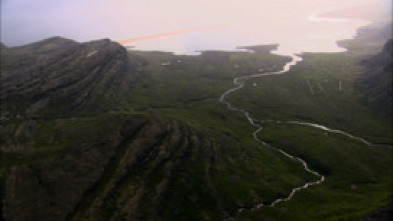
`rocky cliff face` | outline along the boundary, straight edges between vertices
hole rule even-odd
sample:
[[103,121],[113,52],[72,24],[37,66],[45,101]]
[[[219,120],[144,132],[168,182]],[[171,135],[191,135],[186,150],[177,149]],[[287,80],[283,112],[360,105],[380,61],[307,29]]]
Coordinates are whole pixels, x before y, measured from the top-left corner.
[[8,48],[2,51],[2,85],[1,94],[3,102],[3,115],[38,116],[43,113],[50,113],[60,115],[85,112],[95,108],[94,105],[99,98],[101,103],[106,100],[119,99],[123,94],[128,93],[136,76],[136,65],[138,58],[130,56],[122,46],[107,39],[85,43],[77,43],[71,40],[56,37],[29,45],[20,47]]

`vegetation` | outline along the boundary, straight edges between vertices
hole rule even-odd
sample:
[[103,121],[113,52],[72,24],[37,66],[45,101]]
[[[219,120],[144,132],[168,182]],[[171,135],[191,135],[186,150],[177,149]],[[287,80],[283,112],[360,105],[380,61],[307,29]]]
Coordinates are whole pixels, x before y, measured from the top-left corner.
[[358,65],[359,61],[355,56],[352,56],[348,53],[338,53],[336,54],[305,54],[303,62],[286,74],[277,76],[268,76],[250,80],[246,82],[247,84],[244,88],[229,97],[230,102],[237,106],[241,106],[250,111],[257,119],[266,120],[279,120],[283,121],[296,120],[304,122],[309,122],[321,124],[331,128],[343,130],[352,134],[363,137],[371,142],[393,143],[390,116],[382,115],[374,112],[362,102],[362,93],[355,89],[355,83],[357,79],[362,73],[362,67]]
[[369,146],[342,135],[315,129],[305,126],[282,124],[267,124],[259,137],[269,143],[305,160],[311,167],[325,175],[326,181],[321,185],[311,187],[309,190],[300,192],[289,202],[280,204],[274,208],[264,208],[254,213],[246,213],[241,217],[245,220],[267,220],[271,219],[278,220],[320,220],[359,220],[366,214],[390,204],[392,196],[391,188],[392,184],[392,148]]
[[[306,172],[301,164],[253,139],[252,133],[256,130],[242,114],[229,110],[218,101],[219,96],[233,86],[233,78],[256,73],[278,71],[289,58],[271,55],[267,52],[275,46],[250,47],[255,53],[207,51],[198,56],[180,56],[163,52],[126,51],[107,41],[79,44],[56,38],[44,44],[27,48],[38,52],[31,59],[43,59],[45,65],[46,53],[54,53],[58,41],[71,48],[61,52],[64,59],[52,65],[56,72],[48,72],[38,66],[30,67],[29,58],[20,67],[27,67],[38,76],[50,75],[39,84],[34,84],[34,77],[16,85],[12,74],[21,74],[15,63],[24,50],[10,51],[1,56],[5,59],[6,86],[2,93],[2,109],[10,108],[1,120],[1,163],[0,178],[4,217],[18,220],[78,220],[175,220],[217,220],[233,217],[243,220],[357,220],[378,209],[390,206],[392,179],[392,148],[367,145],[344,135],[302,125],[269,122],[264,120],[297,121],[317,123],[362,137],[374,143],[392,144],[391,114],[378,114],[363,102],[364,94],[356,85],[365,70],[360,61],[373,55],[365,53],[370,38],[363,38],[350,48],[350,52],[329,54],[303,54],[304,60],[284,75],[266,76],[247,80],[243,89],[229,95],[228,100],[234,105],[248,110],[264,128],[258,135],[261,140],[305,160],[312,169],[325,176],[326,182],[296,193],[292,200],[252,211],[236,212],[240,208],[250,208],[259,203],[269,204],[278,198],[287,196],[293,188],[318,179],[315,175]],[[85,55],[97,46],[109,53],[87,59]]]

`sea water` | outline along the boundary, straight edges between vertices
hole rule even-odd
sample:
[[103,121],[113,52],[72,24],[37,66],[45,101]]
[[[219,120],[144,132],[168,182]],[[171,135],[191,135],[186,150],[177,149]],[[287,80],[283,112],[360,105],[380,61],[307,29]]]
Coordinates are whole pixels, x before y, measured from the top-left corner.
[[176,54],[197,54],[201,51],[208,50],[236,51],[238,46],[250,46],[272,44],[279,44],[278,48],[274,53],[283,55],[306,52],[340,52],[346,50],[335,43],[339,40],[355,38],[357,29],[370,23],[369,21],[358,18],[332,17],[327,17],[324,13],[334,10],[334,8],[323,9],[322,7],[310,7],[286,8],[280,11],[276,7],[277,12],[263,14],[265,10],[261,10],[260,16],[256,11],[258,10],[249,11],[253,15],[245,16],[243,11],[240,16],[236,16],[237,10],[233,11],[233,18],[226,21],[216,22],[220,19],[212,19],[212,25],[218,24],[216,28],[186,32],[181,34],[165,35],[165,37],[159,37],[127,43],[126,45],[130,45],[135,46],[134,50],[155,50],[173,52]]

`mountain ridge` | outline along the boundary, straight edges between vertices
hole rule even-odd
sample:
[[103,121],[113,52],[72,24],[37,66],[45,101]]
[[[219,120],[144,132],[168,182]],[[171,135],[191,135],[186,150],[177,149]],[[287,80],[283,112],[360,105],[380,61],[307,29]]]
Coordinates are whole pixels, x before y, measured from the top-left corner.
[[[35,116],[46,109],[56,109],[57,114],[61,114],[83,112],[84,109],[94,108],[94,102],[101,97],[121,97],[121,93],[128,93],[133,81],[137,78],[136,63],[139,58],[130,56],[125,48],[115,42],[106,39],[84,43],[77,43],[71,40],[55,37],[28,45],[7,49],[2,55],[2,99],[7,107],[4,114],[17,113],[23,116]],[[14,102],[16,100],[21,102]]]

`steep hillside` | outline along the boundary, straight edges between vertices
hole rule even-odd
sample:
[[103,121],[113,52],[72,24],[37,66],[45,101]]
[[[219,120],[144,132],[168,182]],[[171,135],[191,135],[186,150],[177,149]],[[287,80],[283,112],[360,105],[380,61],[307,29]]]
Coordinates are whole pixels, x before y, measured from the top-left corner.
[[82,114],[92,110],[105,108],[105,103],[119,101],[123,95],[129,93],[137,76],[136,71],[139,57],[129,55],[125,48],[116,43],[109,40],[102,40],[85,43],[79,43],[58,37],[45,40],[25,46],[10,48],[3,50],[1,58],[2,62],[2,86],[1,91],[3,110],[3,116],[12,117],[19,116],[38,116],[54,114],[59,115]]
[[[233,216],[237,209],[263,200],[269,202],[280,196],[286,195],[293,187],[303,184],[306,179],[313,179],[311,175],[306,176],[300,165],[273,152],[250,145],[246,148],[235,139],[203,132],[178,121],[163,117],[148,115],[122,114],[118,113],[86,118],[73,118],[53,120],[33,120],[4,125],[0,129],[2,140],[2,161],[0,177],[2,182],[3,210],[5,220],[21,221],[28,220],[167,220],[218,220]],[[276,173],[275,169],[280,169],[280,174]]]
[[359,78],[358,82],[358,86],[359,90],[365,94],[364,102],[375,110],[384,114],[391,114],[392,108],[392,99],[393,101],[392,86],[393,56],[393,52],[392,47],[393,41],[391,38],[384,46],[382,52],[368,59],[363,61],[362,64],[364,66],[365,70],[361,77]]
[[[163,118],[152,116],[111,115],[93,119],[58,121],[46,124],[62,134],[50,133],[43,136],[55,136],[56,141],[49,138],[40,141],[48,144],[59,143],[63,145],[54,156],[47,156],[43,159],[24,165],[13,167],[9,172],[6,184],[7,189],[4,206],[5,217],[11,220],[83,220],[86,216],[94,220],[117,220],[122,217],[127,217],[133,220],[143,217],[149,220],[159,220],[161,216],[179,215],[188,212],[196,217],[203,215],[194,212],[191,203],[198,206],[198,211],[202,213],[203,208],[211,210],[204,215],[208,216],[211,211],[219,209],[215,195],[216,191],[211,182],[211,169],[217,157],[211,142],[199,132],[188,127],[182,123]],[[213,207],[207,208],[207,201]],[[28,148],[28,141],[23,145]],[[29,122],[36,125],[40,122]],[[198,185],[201,181],[205,185]],[[196,185],[200,189],[193,189]],[[34,151],[34,146],[29,148]],[[83,137],[79,134],[83,131]]]

